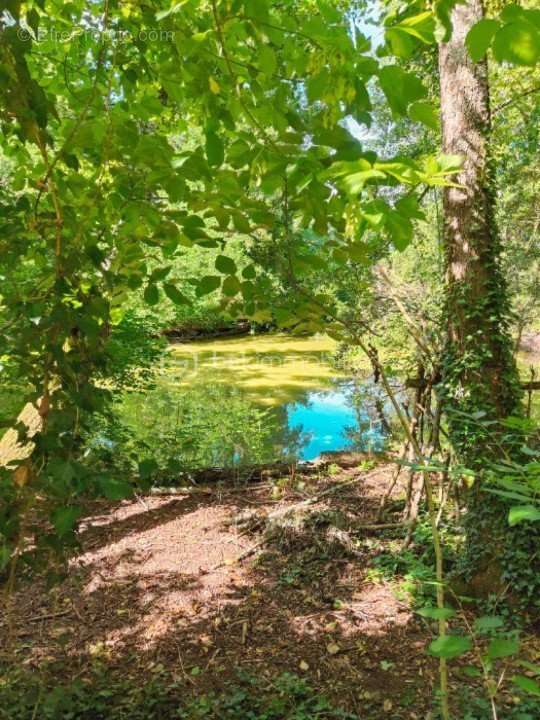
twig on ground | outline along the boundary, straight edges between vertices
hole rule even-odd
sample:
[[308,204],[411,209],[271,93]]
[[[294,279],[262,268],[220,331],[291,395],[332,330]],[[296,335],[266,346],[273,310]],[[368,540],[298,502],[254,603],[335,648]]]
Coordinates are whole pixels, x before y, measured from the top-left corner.
[[25,622],[38,622],[42,620],[54,619],[60,617],[67,615],[72,612],[72,607],[63,611],[58,612],[54,613],[50,613],[36,616],[30,618]]
[[266,539],[263,539],[257,543],[240,555],[235,558],[222,561],[223,562],[218,563],[202,573],[205,575],[215,571],[222,568],[222,567],[235,565],[242,562],[249,557],[250,557],[262,546],[266,543]]

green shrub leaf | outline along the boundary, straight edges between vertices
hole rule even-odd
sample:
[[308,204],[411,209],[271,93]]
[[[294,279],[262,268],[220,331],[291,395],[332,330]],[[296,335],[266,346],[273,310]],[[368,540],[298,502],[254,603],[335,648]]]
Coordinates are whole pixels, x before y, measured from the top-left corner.
[[520,675],[512,676],[512,681],[521,689],[528,693],[536,696],[540,696],[540,684],[534,680],[525,676]]
[[487,51],[495,34],[500,27],[500,23],[492,19],[484,18],[474,25],[469,32],[465,41],[469,54],[473,61],[478,62],[483,58]]
[[474,624],[476,631],[480,633],[487,632],[492,630],[497,629],[503,626],[504,622],[502,618],[498,616],[484,616],[476,619]]
[[540,509],[532,505],[523,505],[521,506],[515,506],[510,509],[508,520],[510,525],[513,526],[521,522],[528,521],[540,521]]
[[488,647],[487,655],[491,660],[506,657],[516,654],[519,650],[519,640],[516,636],[515,638],[496,638],[491,641]]
[[231,258],[224,255],[219,255],[215,261],[215,266],[218,271],[224,274],[230,275],[234,275],[236,273],[237,269],[236,263]]
[[449,659],[458,657],[469,651],[472,645],[470,637],[465,636],[449,635],[439,637],[430,644],[429,649],[429,653],[434,656]]
[[513,64],[522,65],[533,65],[540,60],[540,30],[530,23],[524,20],[518,20],[502,27],[496,34],[493,43],[493,50],[495,57],[498,61],[505,61]]
[[424,617],[435,619],[448,619],[455,616],[455,611],[451,608],[425,607],[419,610],[418,609],[418,614]]

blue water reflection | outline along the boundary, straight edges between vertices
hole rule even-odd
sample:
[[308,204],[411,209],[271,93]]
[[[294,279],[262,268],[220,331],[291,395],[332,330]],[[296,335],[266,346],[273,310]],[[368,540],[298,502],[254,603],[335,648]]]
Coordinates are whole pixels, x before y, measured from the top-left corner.
[[288,428],[292,431],[300,432],[302,439],[299,443],[296,452],[298,459],[308,461],[315,459],[325,452],[346,450],[369,451],[378,452],[383,451],[388,429],[382,419],[376,418],[365,408],[359,407],[355,397],[355,387],[348,384],[334,390],[310,392],[302,402],[293,403],[287,406],[287,414]]

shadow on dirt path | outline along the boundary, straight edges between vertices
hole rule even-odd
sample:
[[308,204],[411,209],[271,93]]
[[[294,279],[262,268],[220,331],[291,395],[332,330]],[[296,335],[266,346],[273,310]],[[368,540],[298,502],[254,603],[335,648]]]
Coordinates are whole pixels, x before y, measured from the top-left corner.
[[[185,496],[150,496],[141,501],[126,501],[87,517],[80,531],[81,551],[72,558],[69,579],[47,592],[41,580],[20,588],[15,605],[16,661],[62,682],[85,677],[98,662],[112,678],[117,674],[141,682],[157,667],[166,669],[186,697],[225,691],[242,672],[270,681],[286,671],[304,677],[335,704],[362,717],[422,718],[430,705],[435,666],[423,651],[431,633],[411,612],[406,599],[395,585],[377,578],[369,568],[381,545],[374,534],[357,528],[375,520],[380,493],[388,481],[389,467],[380,466],[370,471],[347,469],[330,478],[310,478],[276,494],[276,484],[214,489]],[[316,497],[335,485],[337,490],[308,505],[298,506],[304,499]],[[268,516],[289,507],[295,512],[280,514],[278,523],[271,523]]]

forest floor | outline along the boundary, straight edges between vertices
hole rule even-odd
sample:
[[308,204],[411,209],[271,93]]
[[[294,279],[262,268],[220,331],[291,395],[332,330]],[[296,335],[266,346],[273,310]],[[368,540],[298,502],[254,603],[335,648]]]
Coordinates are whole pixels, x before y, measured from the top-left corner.
[[[97,672],[106,678],[104,704],[114,703],[114,688],[140,687],[156,680],[168,683],[183,704],[241,687],[272,688],[294,695],[305,681],[317,697],[326,697],[330,705],[364,718],[429,718],[438,662],[425,653],[435,628],[411,609],[415,580],[406,572],[416,550],[402,552],[403,527],[381,531],[363,527],[376,523],[380,498],[392,475],[394,465],[363,463],[331,468],[324,474],[247,485],[198,487],[188,494],[151,495],[110,505],[95,504],[79,529],[80,550],[72,557],[68,579],[48,590],[42,581],[21,584],[13,602],[9,624],[15,642],[16,664],[47,684],[94,683]],[[305,715],[229,713],[217,714],[225,718],[336,717],[322,704]],[[398,522],[403,486],[398,483],[384,522]],[[23,713],[4,716],[0,709],[0,717],[26,717]],[[0,632],[6,634],[8,621],[4,619]],[[38,713],[34,717],[65,717]],[[418,560],[417,576],[424,571]],[[160,712],[162,718],[179,716]],[[237,702],[246,707],[243,694]]]
[[524,355],[526,355],[526,359],[532,363],[540,361],[540,332],[531,331],[531,332],[524,333],[520,343],[520,348]]

